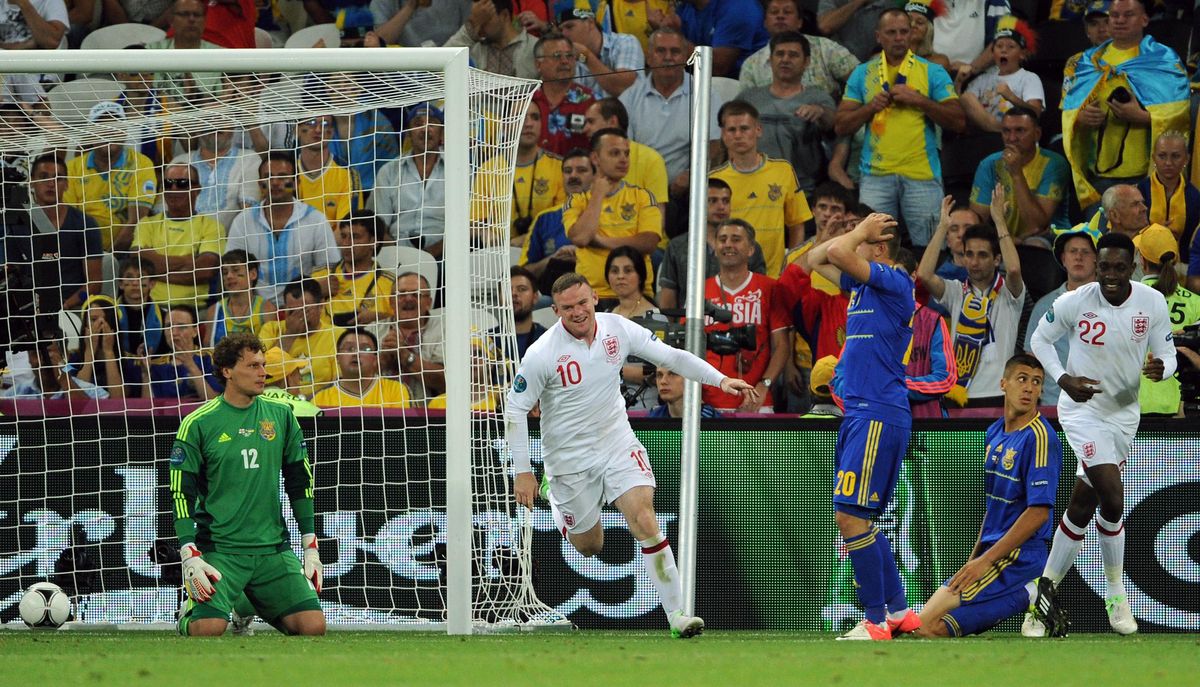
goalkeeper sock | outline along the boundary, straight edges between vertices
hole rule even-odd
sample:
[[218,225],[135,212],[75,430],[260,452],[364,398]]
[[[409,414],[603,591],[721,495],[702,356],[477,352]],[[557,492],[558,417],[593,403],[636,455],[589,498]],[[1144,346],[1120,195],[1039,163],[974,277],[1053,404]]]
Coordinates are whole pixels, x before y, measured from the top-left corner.
[[1052,547],[1043,572],[1043,576],[1049,578],[1057,587],[1071,567],[1083,544],[1087,525],[1079,526],[1073,523],[1064,515],[1054,535]]
[[1095,519],[1100,543],[1107,586],[1107,598],[1119,596],[1125,596],[1126,592],[1123,581],[1123,564],[1125,537],[1123,522],[1120,518],[1114,522],[1107,521],[1101,515],[1097,514]]
[[881,558],[884,594],[889,617],[895,620],[901,620],[909,610],[903,581],[900,576],[890,541],[882,532],[875,529],[875,544]]
[[665,612],[669,615],[682,609],[682,587],[672,549],[664,534],[659,533],[656,537],[639,542],[647,572],[656,589]]
[[858,596],[863,606],[866,619],[874,624],[882,624],[886,618],[883,563],[879,550],[875,545],[877,532],[873,528],[864,534],[845,539],[845,543],[858,585]]

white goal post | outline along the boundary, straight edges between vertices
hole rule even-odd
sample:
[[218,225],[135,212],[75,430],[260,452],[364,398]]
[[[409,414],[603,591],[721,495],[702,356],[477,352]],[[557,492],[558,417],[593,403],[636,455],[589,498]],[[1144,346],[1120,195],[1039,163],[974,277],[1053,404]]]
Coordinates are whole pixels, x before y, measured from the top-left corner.
[[[80,74],[142,72],[232,75],[278,73],[318,76],[352,71],[383,92],[378,97],[365,87],[367,105],[329,89],[315,107],[322,115],[337,116],[380,107],[404,108],[435,100],[443,103],[445,137],[442,152],[445,180],[444,237],[442,242],[445,408],[445,531],[437,534],[445,543],[444,627],[450,634],[467,634],[488,627],[518,627],[565,622],[535,598],[530,579],[528,514],[511,504],[511,494],[489,493],[485,505],[476,492],[478,483],[492,480],[510,490],[502,419],[484,419],[489,427],[479,439],[480,411],[472,402],[480,395],[473,369],[482,366],[499,389],[505,386],[512,369],[489,353],[481,355],[476,345],[491,322],[480,310],[497,319],[502,347],[511,347],[514,329],[508,283],[508,239],[506,222],[483,225],[472,216],[474,206],[488,205],[494,217],[508,218],[511,198],[507,192],[481,199],[470,181],[478,175],[484,151],[507,162],[493,186],[503,192],[511,188],[517,132],[536,83],[470,70],[466,48],[421,48],[417,49],[382,49],[5,51],[0,56],[0,74]],[[304,101],[257,107],[249,100],[212,93],[169,111],[162,120],[179,132],[200,131],[216,120],[248,126],[294,125],[303,112]],[[65,150],[127,134],[143,120],[86,123],[81,112],[76,126],[0,128],[0,153],[11,154],[41,150]],[[521,532],[495,535],[514,538],[520,579],[504,582],[520,588],[505,594],[501,610],[479,608],[491,602],[492,591],[480,592],[478,575],[488,576],[491,563],[471,548],[480,538],[481,521],[507,511],[511,519],[496,527],[518,527]],[[502,470],[481,480],[477,456],[482,450]],[[503,109],[491,122],[488,99],[491,92],[502,93]],[[16,574],[7,563],[0,562],[0,579]],[[441,628],[441,623],[423,618],[430,627]],[[319,470],[321,461],[339,458],[316,455]],[[161,180],[165,158],[156,171]],[[56,447],[67,452],[75,450],[69,445]],[[0,549],[0,556],[16,553]]]

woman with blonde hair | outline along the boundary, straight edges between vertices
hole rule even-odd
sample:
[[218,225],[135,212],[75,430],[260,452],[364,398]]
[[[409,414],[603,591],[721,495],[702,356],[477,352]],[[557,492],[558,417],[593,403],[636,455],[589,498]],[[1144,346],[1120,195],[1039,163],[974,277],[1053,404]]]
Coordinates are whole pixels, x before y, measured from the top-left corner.
[[933,20],[945,14],[945,7],[940,0],[906,0],[902,6],[910,19],[910,49],[914,54],[942,67],[950,73],[951,63],[948,57],[934,51],[933,46],[935,30]]

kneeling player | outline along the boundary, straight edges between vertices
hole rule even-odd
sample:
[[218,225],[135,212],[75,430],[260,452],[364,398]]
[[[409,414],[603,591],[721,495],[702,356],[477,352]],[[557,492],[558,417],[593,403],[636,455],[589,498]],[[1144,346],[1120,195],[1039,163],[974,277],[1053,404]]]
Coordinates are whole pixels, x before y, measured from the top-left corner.
[[[1053,534],[1052,514],[1062,457],[1060,441],[1050,424],[1039,414],[1037,406],[1044,378],[1043,366],[1031,355],[1019,354],[1008,360],[1000,386],[1004,393],[1004,416],[987,430],[985,461],[985,513],[979,538],[968,562],[931,596],[920,615],[922,626],[915,634],[924,637],[956,637],[984,632],[1007,618],[1031,608],[1032,601],[1037,598],[1037,582],[1047,558],[1047,545]],[[1060,626],[1066,624],[1055,604],[1038,612],[1048,625]]]
[[[224,393],[189,414],[181,423],[170,456],[170,480],[176,532],[181,545],[182,570],[189,601],[178,623],[182,635],[213,636],[225,633],[233,608],[248,598],[258,615],[286,634],[323,635],[327,626],[317,595],[321,589],[322,567],[315,542],[312,472],[299,426],[288,404],[261,397],[266,378],[263,346],[255,335],[240,332],[223,338],[213,350],[213,363],[225,385]],[[303,566],[290,549],[279,496],[280,473],[303,541]]]
[[641,547],[644,565],[666,611],[673,636],[686,638],[702,633],[703,619],[684,615],[681,583],[670,544],[659,527],[653,504],[655,480],[646,452],[631,430],[620,389],[620,370],[631,354],[729,393],[755,394],[751,384],[725,376],[705,361],[661,342],[649,331],[618,315],[594,312],[597,299],[586,278],[570,272],[558,278],[552,288],[553,307],[561,319],[529,347],[516,376],[506,404],[506,419],[515,472],[514,495],[517,502],[531,509],[538,486],[531,469],[527,415],[540,400],[540,424],[545,469],[549,480],[548,498],[558,528],[584,557],[601,553],[605,533],[600,517],[603,506],[611,502],[622,514]]

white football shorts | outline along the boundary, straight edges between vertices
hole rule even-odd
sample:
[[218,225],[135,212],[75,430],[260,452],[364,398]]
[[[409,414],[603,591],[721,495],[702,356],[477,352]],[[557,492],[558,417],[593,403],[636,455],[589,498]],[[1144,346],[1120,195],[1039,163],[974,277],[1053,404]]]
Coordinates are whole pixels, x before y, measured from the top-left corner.
[[581,533],[590,530],[598,523],[603,506],[614,501],[627,491],[638,486],[656,487],[656,482],[644,447],[634,439],[622,449],[613,452],[608,460],[584,472],[551,476],[548,496],[561,513],[569,532]]
[[1121,423],[1111,422],[1107,423],[1098,418],[1081,418],[1067,419],[1059,418],[1068,441],[1077,459],[1076,476],[1090,485],[1084,469],[1106,464],[1117,465],[1122,474],[1129,455],[1137,427],[1125,427]]

